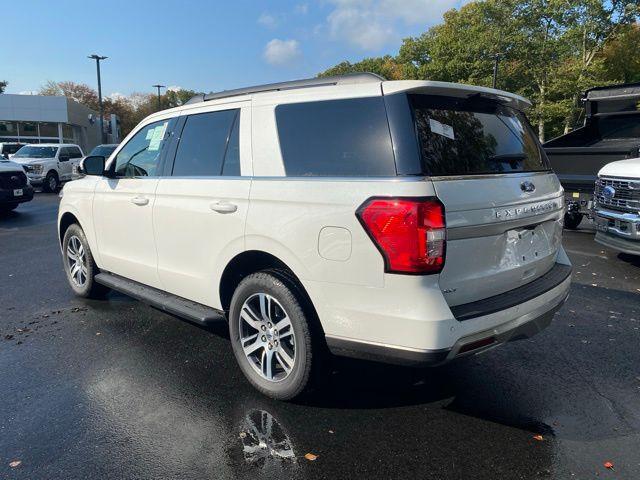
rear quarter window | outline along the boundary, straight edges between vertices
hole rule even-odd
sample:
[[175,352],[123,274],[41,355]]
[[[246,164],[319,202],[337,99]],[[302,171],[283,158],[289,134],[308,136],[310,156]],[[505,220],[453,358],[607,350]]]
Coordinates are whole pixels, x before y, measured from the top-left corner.
[[423,173],[435,176],[489,174],[541,171],[549,170],[546,157],[526,118],[523,113],[498,103],[479,98],[452,98],[423,95],[414,95],[411,99],[416,130],[418,137]]
[[277,105],[275,112],[281,151],[287,176],[330,176],[361,177],[396,176],[394,156],[384,103],[382,97],[333,100]]

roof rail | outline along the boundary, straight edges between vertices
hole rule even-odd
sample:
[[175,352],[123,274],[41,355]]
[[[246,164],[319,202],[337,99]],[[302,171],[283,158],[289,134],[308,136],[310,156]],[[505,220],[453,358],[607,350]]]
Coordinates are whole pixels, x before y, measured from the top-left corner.
[[325,77],[303,79],[291,81],[267,84],[212,93],[199,95],[195,96],[184,104],[192,104],[212,100],[261,92],[276,91],[323,86],[377,82],[385,81],[385,78],[373,73],[365,72],[367,73],[354,73]]

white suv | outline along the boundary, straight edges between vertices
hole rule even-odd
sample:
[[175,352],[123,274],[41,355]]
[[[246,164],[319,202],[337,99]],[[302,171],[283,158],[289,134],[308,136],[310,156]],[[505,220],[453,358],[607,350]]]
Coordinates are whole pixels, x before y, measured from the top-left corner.
[[73,172],[84,155],[80,147],[74,144],[30,144],[22,147],[13,155],[12,160],[21,164],[27,173],[30,183],[35,186],[41,186],[45,192],[55,192],[64,181],[71,180]]
[[105,163],[104,157],[86,157],[80,168],[87,176],[65,186],[59,213],[59,237],[70,286],[80,296],[98,296],[110,287],[201,325],[227,318],[234,352],[242,371],[255,387],[274,398],[289,399],[309,390],[326,365],[321,359],[328,353],[416,365],[435,365],[534,334],[546,326],[569,293],[571,265],[561,245],[564,193],[523,113],[529,101],[510,93],[478,87],[427,81],[385,81],[371,73],[282,83],[199,96],[181,107],[152,114],[133,130]]

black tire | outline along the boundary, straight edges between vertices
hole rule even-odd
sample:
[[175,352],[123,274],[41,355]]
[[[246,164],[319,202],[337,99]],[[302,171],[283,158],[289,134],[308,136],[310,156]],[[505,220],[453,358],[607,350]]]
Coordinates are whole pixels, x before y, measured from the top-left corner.
[[583,214],[579,213],[567,213],[564,217],[564,224],[565,228],[572,230],[576,230],[580,224],[583,218]]
[[43,191],[49,193],[55,193],[58,189],[60,184],[58,176],[56,172],[50,170],[47,174],[43,183]]
[[[280,400],[290,400],[309,393],[317,384],[322,375],[321,365],[326,349],[322,347],[324,339],[316,323],[315,315],[305,298],[300,288],[290,276],[279,270],[267,270],[246,276],[236,289],[231,300],[229,319],[230,338],[235,356],[244,375],[255,388],[269,397]],[[277,301],[277,311],[281,307],[289,318],[295,341],[295,355],[293,364],[287,376],[279,380],[270,380],[264,377],[254,369],[249,358],[245,355],[240,338],[240,313],[246,301],[254,298],[259,294],[267,294]],[[288,340],[282,340],[279,348],[284,348],[284,343]],[[266,345],[263,349],[266,354]],[[262,332],[258,331],[261,337]]]
[[[64,267],[69,284],[76,295],[86,298],[102,298],[109,290],[108,288],[95,282],[95,276],[100,272],[95,262],[84,233],[81,227],[77,224],[72,224],[66,231],[63,240],[62,247],[62,251]],[[84,254],[84,259],[83,264],[86,269],[85,282],[80,284],[76,282],[72,279],[71,266],[72,261],[68,254],[68,250],[73,239],[77,239],[82,246]]]

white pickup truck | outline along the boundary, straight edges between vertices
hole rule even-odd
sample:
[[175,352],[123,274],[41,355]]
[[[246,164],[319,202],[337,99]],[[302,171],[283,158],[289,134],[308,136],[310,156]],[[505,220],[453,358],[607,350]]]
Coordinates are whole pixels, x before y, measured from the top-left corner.
[[595,214],[597,232],[595,240],[600,243],[615,250],[629,254],[640,255],[640,158],[611,162],[599,171],[595,192],[596,201]]
[[29,144],[19,149],[11,159],[15,162],[21,164],[26,172],[30,182],[34,186],[41,186],[45,192],[53,192],[57,191],[61,183],[72,179],[73,169],[77,166],[84,155],[80,147],[74,144]]

